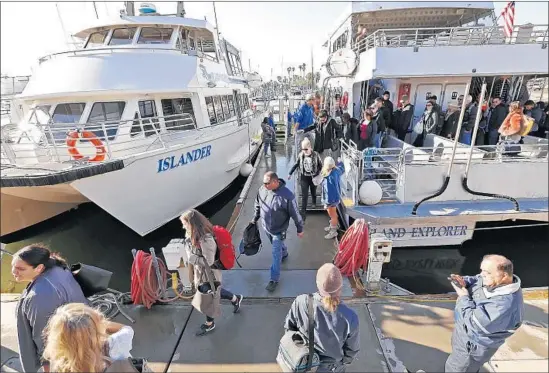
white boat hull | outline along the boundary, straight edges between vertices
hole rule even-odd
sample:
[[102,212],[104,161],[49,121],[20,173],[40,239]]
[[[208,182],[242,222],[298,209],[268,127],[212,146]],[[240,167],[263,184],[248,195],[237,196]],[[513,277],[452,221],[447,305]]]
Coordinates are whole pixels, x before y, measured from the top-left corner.
[[140,235],[144,236],[180,215],[186,210],[201,205],[222,191],[237,178],[240,168],[257,149],[260,144],[253,137],[257,138],[260,116],[252,119],[249,135],[247,126],[223,125],[202,132],[192,141],[187,141],[183,144],[171,144],[165,149],[124,158],[124,167],[119,170],[77,180],[69,183],[43,187],[24,187],[2,188],[2,236],[37,223],[76,207],[79,203],[90,201],[96,204]]

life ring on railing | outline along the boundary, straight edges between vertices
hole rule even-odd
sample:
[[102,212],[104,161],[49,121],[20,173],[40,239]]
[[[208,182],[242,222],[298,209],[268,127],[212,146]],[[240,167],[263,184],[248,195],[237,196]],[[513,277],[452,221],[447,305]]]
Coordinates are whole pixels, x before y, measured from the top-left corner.
[[66,144],[68,148],[69,154],[76,160],[84,158],[80,153],[76,147],[76,142],[81,138],[89,140],[96,148],[96,156],[88,160],[91,162],[102,162],[105,158],[106,150],[104,145],[102,141],[92,132],[88,131],[81,131],[81,132],[73,130],[67,134]]

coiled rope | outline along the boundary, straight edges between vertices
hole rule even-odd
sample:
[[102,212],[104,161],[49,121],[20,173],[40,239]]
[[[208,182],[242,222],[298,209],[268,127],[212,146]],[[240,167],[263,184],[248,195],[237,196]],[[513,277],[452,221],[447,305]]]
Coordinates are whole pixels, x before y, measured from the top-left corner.
[[[159,283],[154,269],[153,258],[151,255],[140,250],[136,254],[132,265],[131,276],[131,289],[130,294],[134,305],[143,304],[148,310],[157,302],[168,303],[180,299],[192,299],[192,295],[186,296],[179,291],[179,286],[183,290],[183,285],[177,277],[177,273],[170,274],[165,264],[161,259],[157,259],[160,276],[163,282]],[[168,281],[171,281],[171,286],[175,294],[173,298],[162,297],[163,289],[168,289]]]

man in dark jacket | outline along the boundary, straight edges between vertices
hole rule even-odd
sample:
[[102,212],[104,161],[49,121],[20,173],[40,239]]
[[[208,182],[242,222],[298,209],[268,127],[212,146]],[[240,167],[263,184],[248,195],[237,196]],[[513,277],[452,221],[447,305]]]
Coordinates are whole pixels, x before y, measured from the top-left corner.
[[408,95],[403,95],[401,100],[401,104],[400,108],[396,111],[395,120],[396,124],[395,129],[397,133],[398,138],[402,141],[404,141],[412,120],[414,111],[414,106],[410,104]]
[[332,152],[337,151],[339,146],[339,139],[343,137],[341,128],[334,119],[329,116],[326,110],[321,110],[319,116],[319,121],[315,138],[314,150],[318,152],[324,159],[327,156],[332,156]]
[[383,100],[380,98],[376,98],[371,108],[374,115],[373,119],[376,123],[377,131],[374,142],[376,147],[381,148],[385,136],[386,130],[386,125],[384,113],[384,110],[388,110],[383,107]]
[[287,247],[284,242],[291,217],[293,219],[297,229],[297,234],[299,238],[303,238],[303,221],[299,213],[294,194],[285,186],[285,181],[278,178],[276,173],[269,171],[263,176],[263,187],[260,188],[254,205],[255,213],[252,223],[256,223],[260,219],[270,242],[272,243],[272,258],[273,260],[270,272],[271,279],[266,288],[267,291],[271,292],[275,290],[278,284],[280,277],[280,270],[281,262],[288,257]]
[[524,114],[534,119],[534,124],[529,134],[537,133],[539,129],[539,128],[542,124],[543,112],[543,110],[538,107],[532,100],[529,100],[525,102],[524,107]]
[[349,113],[344,113],[342,116],[343,129],[345,142],[349,144],[351,139],[356,145],[358,142],[358,127],[359,123],[357,119],[351,117]]
[[[375,105],[374,113],[375,113],[379,112],[382,116],[382,120],[378,120],[378,132],[386,132],[391,122],[391,113],[388,108],[385,104],[384,100],[381,98],[376,98],[374,101],[374,107]],[[380,125],[381,123],[382,127],[380,129]]]
[[384,118],[387,126],[392,129],[396,131],[396,128],[394,128],[394,106],[392,102],[390,100],[390,92],[386,90],[383,94],[383,105],[386,109],[385,117]]
[[499,134],[498,130],[506,117],[508,113],[508,109],[506,107],[502,102],[500,97],[494,97],[492,100],[492,105],[489,122],[488,145],[497,145],[499,138]]

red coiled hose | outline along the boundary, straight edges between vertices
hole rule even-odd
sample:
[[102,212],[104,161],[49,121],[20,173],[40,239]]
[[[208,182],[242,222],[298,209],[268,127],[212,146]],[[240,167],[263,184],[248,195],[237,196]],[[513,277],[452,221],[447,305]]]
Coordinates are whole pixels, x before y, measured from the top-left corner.
[[369,234],[368,225],[364,219],[358,219],[350,226],[343,236],[339,244],[338,252],[334,260],[334,264],[339,268],[342,275],[348,277],[355,276],[360,268],[361,269],[366,270],[368,261],[369,243]]
[[[170,302],[178,298],[178,297],[167,299],[161,299],[161,287],[157,279],[153,264],[152,256],[140,250],[136,254],[132,265],[131,280],[131,297],[134,305],[143,304],[149,310],[156,301],[164,302]],[[157,258],[161,277],[164,282],[164,289],[167,289],[167,285],[169,273],[165,264],[161,259]]]

